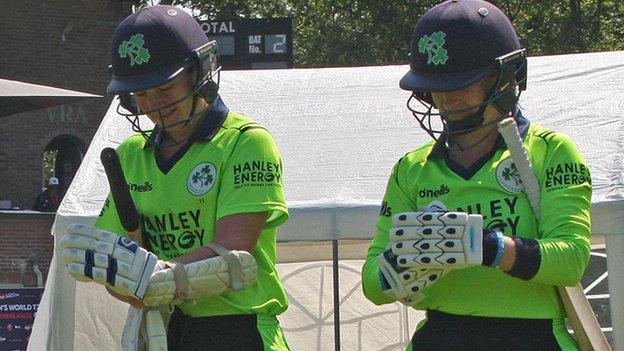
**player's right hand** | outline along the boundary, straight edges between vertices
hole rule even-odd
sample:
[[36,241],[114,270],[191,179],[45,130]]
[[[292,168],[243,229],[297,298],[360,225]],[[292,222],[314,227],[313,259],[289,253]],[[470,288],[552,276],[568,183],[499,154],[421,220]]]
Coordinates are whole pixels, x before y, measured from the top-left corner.
[[140,247],[136,242],[113,233],[90,226],[79,224],[73,224],[68,227],[68,233],[60,239],[62,258],[69,272],[76,280],[88,282],[92,281],[105,285],[118,294],[143,299],[152,273],[165,268],[164,262],[158,260],[154,254]]
[[252,255],[243,251],[228,250],[212,243],[208,245],[220,255],[184,265],[177,265],[157,259],[156,255],[140,247],[136,242],[113,233],[90,226],[79,224],[71,224],[68,229],[68,233],[60,239],[62,258],[71,276],[80,281],[93,281],[109,287],[114,293],[138,299],[146,306],[158,306],[173,303],[190,302],[198,298],[206,297],[244,288],[254,283],[257,276],[256,262]]
[[389,248],[397,258],[398,267],[416,269],[426,268],[435,269],[450,269],[465,268],[471,266],[483,264],[483,220],[481,215],[462,212],[431,211],[427,210],[416,212],[408,212],[396,214],[392,217],[394,226],[389,233]]

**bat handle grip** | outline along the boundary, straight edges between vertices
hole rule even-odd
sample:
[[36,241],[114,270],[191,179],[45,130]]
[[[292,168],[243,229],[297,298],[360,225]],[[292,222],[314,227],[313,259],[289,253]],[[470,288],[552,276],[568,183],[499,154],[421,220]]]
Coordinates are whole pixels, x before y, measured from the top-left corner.
[[130,238],[134,241],[138,243],[141,247],[145,247],[145,244],[142,239],[142,233],[140,228],[134,231],[127,231],[126,229],[126,233],[128,236]]

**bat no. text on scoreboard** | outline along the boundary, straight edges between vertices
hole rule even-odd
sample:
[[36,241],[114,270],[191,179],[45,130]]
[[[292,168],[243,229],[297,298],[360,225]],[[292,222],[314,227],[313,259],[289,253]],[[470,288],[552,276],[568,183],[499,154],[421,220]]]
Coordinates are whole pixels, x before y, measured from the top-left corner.
[[216,40],[217,44],[220,62],[224,70],[251,69],[291,68],[293,63],[292,24],[292,18],[264,18],[258,19],[210,20],[197,20],[208,37],[212,40]]

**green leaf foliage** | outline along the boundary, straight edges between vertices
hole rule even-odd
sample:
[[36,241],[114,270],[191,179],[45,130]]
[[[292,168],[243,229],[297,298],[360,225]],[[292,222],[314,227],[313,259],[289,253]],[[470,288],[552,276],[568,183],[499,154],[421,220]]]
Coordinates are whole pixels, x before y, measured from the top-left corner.
[[[397,1],[393,0],[222,0],[217,2],[210,0],[188,0],[184,1],[166,1],[172,4],[191,8],[210,19],[254,18],[271,17],[292,17],[294,25],[294,56],[295,67],[318,67],[404,64],[408,63],[409,45],[412,30],[418,19],[426,10],[440,2],[436,0]],[[509,15],[516,28],[521,41],[531,55],[541,55],[595,51],[624,50],[624,0],[490,0]]]

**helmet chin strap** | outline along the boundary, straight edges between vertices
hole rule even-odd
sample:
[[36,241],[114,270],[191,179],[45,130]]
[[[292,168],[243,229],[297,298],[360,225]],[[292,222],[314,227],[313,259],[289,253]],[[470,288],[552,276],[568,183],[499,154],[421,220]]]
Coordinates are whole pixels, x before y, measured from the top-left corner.
[[[449,135],[462,135],[467,134],[476,130],[483,126],[484,119],[483,115],[488,104],[484,103],[485,104],[481,104],[477,112],[473,114],[466,117],[459,121],[451,121],[447,119],[448,113],[441,113],[440,115],[446,127],[445,129]],[[458,111],[449,111],[452,112],[460,112]]]
[[[179,140],[173,137],[172,134],[167,132],[167,130],[182,124],[185,129],[192,121],[199,117],[203,118],[205,116],[205,112],[211,107],[214,101],[209,101],[206,107],[196,112],[199,99],[204,97],[198,96],[198,89],[194,89],[187,95],[171,103],[161,107],[148,111],[140,112],[143,114],[157,113],[161,123],[156,125],[149,138],[156,147],[171,147],[185,142],[190,138],[192,131],[188,133],[187,137]],[[162,111],[165,110],[171,109],[178,105],[191,96],[192,96],[192,106],[190,115],[183,119],[170,124],[165,124],[162,117],[163,115]],[[164,142],[165,135],[167,138],[167,142]]]
[[[467,134],[481,128],[484,124],[484,113],[488,105],[496,100],[496,95],[498,88],[500,85],[500,76],[489,88],[484,100],[480,104],[456,111],[448,111],[444,112],[440,111],[440,116],[446,127],[447,132],[450,136]],[[475,108],[475,107],[479,107],[477,111],[473,114],[463,118],[459,121],[449,121],[446,117],[450,113],[457,112],[461,112]]]
[[[437,140],[436,134],[440,135],[443,133],[449,136],[458,135],[462,135],[470,133],[480,128],[484,125],[484,114],[485,110],[490,103],[494,102],[496,98],[495,93],[495,87],[492,87],[484,100],[480,104],[457,110],[445,111],[439,111],[439,113],[433,113],[432,109],[437,107],[432,101],[426,101],[421,98],[415,93],[413,93],[407,103],[407,106],[419,123],[422,129],[426,131],[435,140]],[[478,108],[476,112],[464,117],[458,121],[453,121],[449,120],[448,115],[472,110]],[[443,130],[433,130],[431,126],[431,116],[438,116],[443,124]],[[420,112],[409,105],[413,98],[418,101],[428,110],[425,112]],[[427,118],[427,124],[424,122]]]
[[[171,133],[167,130],[179,125],[182,125],[182,128],[186,128],[192,121],[199,117],[204,117],[208,107],[204,108],[196,113],[190,115],[184,119],[171,124],[165,125],[161,117],[161,124],[157,126],[159,131],[154,130],[154,132],[158,132],[159,134],[157,137],[160,142],[155,145],[158,147],[169,147],[181,144],[187,141],[190,137],[193,131],[189,131],[186,137],[182,139],[175,139]],[[163,139],[166,135],[167,139]],[[195,107],[192,108],[195,110]],[[166,142],[162,141],[166,140]]]
[[[479,145],[489,137],[493,132],[497,131],[496,124],[508,116],[502,113],[500,116],[496,118],[491,121],[484,123],[472,128],[471,130],[465,129],[459,132],[451,133],[453,134],[447,132],[446,138],[444,141],[448,149],[451,146],[456,146],[461,152],[466,151],[471,149]],[[479,139],[467,145],[461,145],[455,140],[453,140],[455,136],[460,135],[464,135],[482,128],[489,127],[487,126],[491,126],[488,132],[483,134]]]

